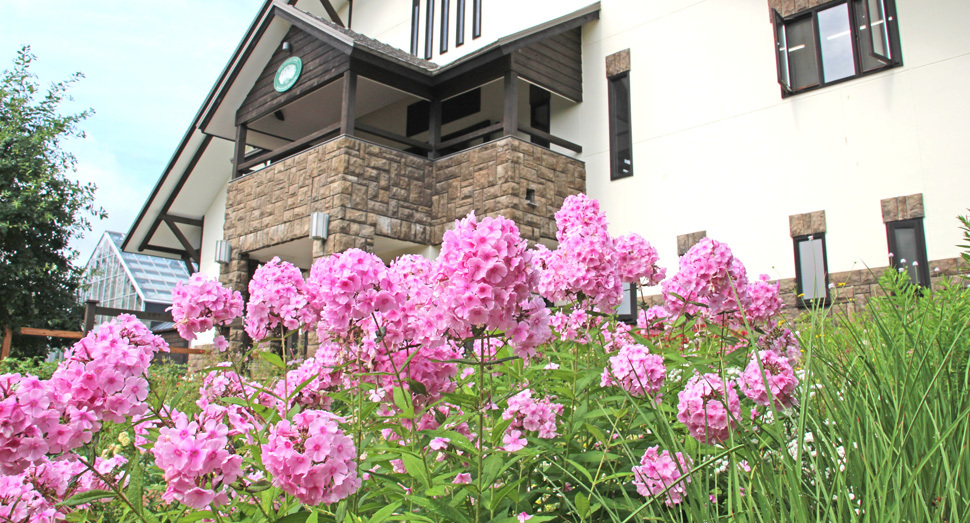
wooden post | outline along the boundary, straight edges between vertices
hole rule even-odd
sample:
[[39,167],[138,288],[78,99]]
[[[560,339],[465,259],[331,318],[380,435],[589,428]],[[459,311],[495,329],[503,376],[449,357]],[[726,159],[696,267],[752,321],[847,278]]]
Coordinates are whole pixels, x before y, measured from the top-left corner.
[[513,71],[506,72],[504,83],[504,101],[503,136],[514,136],[518,131],[518,75]]
[[234,179],[242,175],[241,166],[245,160],[245,151],[248,128],[244,123],[236,127],[235,151],[232,178]]
[[430,101],[429,120],[429,142],[431,149],[428,154],[429,158],[433,159],[437,157],[441,142],[441,131],[442,111],[441,112],[442,102],[440,98],[435,98]]
[[0,350],[0,360],[6,359],[9,355],[11,347],[13,330],[9,326],[5,326],[4,331],[4,335],[2,345],[2,350]]
[[341,127],[340,132],[345,135],[354,136],[356,116],[355,112],[356,106],[357,82],[357,72],[347,70],[344,74],[344,80],[342,101]]
[[99,300],[89,299],[91,300],[86,300],[85,305],[84,326],[83,331],[85,335],[93,329],[95,322],[96,310],[99,303]]

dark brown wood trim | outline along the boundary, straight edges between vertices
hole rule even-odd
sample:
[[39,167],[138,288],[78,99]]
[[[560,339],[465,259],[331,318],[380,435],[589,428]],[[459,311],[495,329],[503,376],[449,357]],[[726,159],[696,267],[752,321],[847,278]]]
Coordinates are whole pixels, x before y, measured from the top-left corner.
[[453,138],[441,143],[439,147],[439,150],[447,149],[454,146],[501,131],[503,130],[504,124],[502,123],[497,123],[487,127]]
[[165,214],[160,217],[176,223],[182,223],[180,224],[190,225],[198,227],[202,227],[204,222],[203,219],[199,219],[191,218],[168,214]]
[[375,81],[395,88],[426,100],[433,99],[432,79],[429,75],[387,60],[364,51],[355,51],[352,55],[349,69],[357,72],[359,76],[363,76]]
[[184,254],[184,250],[169,247],[148,245],[141,251],[150,250],[159,252],[167,254],[180,256]]
[[149,230],[139,246],[138,251],[143,251],[157,230],[161,223],[160,215],[167,213],[193,170],[204,153],[212,139],[212,135],[205,135],[201,144],[187,167],[182,173],[179,179],[162,208],[159,216],[156,217]]
[[[176,237],[183,248],[188,258],[197,263],[201,264],[201,259],[199,251],[195,248],[180,229],[177,224],[166,215],[162,215],[163,220]],[[189,270],[190,275],[193,271]]]
[[246,124],[242,124],[236,126],[236,136],[234,144],[235,151],[233,165],[234,167],[232,177],[233,179],[241,176],[246,156],[245,147],[246,149],[247,133],[248,129]]
[[330,0],[319,0],[322,5],[330,17],[333,22],[337,25],[341,27],[346,27],[340,18],[338,13],[334,8]]
[[286,100],[282,103],[268,104],[258,112],[254,112],[246,115],[236,115],[236,124],[250,124],[258,120],[306,97],[342,78],[345,72],[350,69],[350,65],[347,61],[339,67],[334,69],[329,76],[323,77],[321,83],[297,97],[289,100]]
[[290,12],[288,10],[277,7],[275,12],[282,18],[305,32],[317,37],[338,50],[349,55],[353,48],[353,45],[308,22],[300,16]]
[[71,339],[81,339],[84,337],[84,333],[79,331],[73,331],[57,330],[40,328],[20,327],[20,335],[53,337]]
[[95,311],[95,315],[116,316],[124,314],[129,314],[144,320],[164,322],[170,322],[174,321],[170,312],[153,312],[96,306]]
[[442,101],[439,97],[430,101],[429,116],[429,133],[428,137],[430,146],[429,157],[433,159],[437,157],[441,142],[442,122]]
[[357,72],[349,70],[344,73],[344,80],[341,104],[341,113],[340,128],[341,134],[353,136],[356,119]]
[[582,153],[583,149],[581,145],[577,144],[556,136],[529,126],[523,125],[519,125],[518,130],[532,137],[539,138],[577,153]]
[[241,165],[241,169],[245,170],[257,165],[267,162],[272,162],[293,154],[312,145],[317,141],[323,141],[327,136],[337,134],[340,130],[340,123],[333,124],[303,138],[281,147],[261,154],[251,159],[246,161]]
[[362,132],[404,144],[427,151],[431,151],[432,147],[430,144],[409,138],[398,134],[365,124],[357,123],[356,125],[356,129]]
[[510,71],[505,74],[504,81],[504,97],[503,120],[503,134],[506,136],[514,135],[518,129],[518,75],[514,71]]

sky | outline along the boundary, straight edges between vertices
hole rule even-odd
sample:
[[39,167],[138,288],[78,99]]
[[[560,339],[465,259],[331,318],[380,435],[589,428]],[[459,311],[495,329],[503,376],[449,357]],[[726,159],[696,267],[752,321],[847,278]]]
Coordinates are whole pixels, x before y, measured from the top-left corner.
[[96,203],[107,211],[108,219],[92,222],[92,230],[71,244],[80,253],[74,263],[84,266],[105,229],[126,234],[205,98],[262,5],[262,0],[165,0],[157,3],[143,0],[69,0],[0,0],[0,71],[11,68],[18,48],[28,44],[37,58],[31,69],[44,87],[80,72],[86,76],[68,91],[75,101],[63,105],[63,114],[77,113],[91,107],[95,113],[79,125],[87,138],[67,141],[65,147],[77,157],[77,171],[69,175],[76,179],[97,184]]

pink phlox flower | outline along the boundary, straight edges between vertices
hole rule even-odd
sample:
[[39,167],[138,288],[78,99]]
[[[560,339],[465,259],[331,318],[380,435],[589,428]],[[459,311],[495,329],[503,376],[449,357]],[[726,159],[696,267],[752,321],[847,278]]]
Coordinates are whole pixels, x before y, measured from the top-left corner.
[[472,480],[470,473],[458,473],[452,482],[454,484],[471,484]]
[[508,407],[502,414],[503,420],[513,420],[506,430],[507,436],[516,430],[538,432],[538,437],[545,439],[550,439],[557,436],[557,417],[563,413],[563,405],[551,402],[553,398],[548,396],[539,401],[532,399],[532,389],[526,389],[508,399]]
[[692,480],[689,474],[693,460],[679,452],[672,456],[668,450],[658,454],[658,447],[654,446],[647,449],[641,459],[640,466],[633,466],[634,480],[638,493],[644,496],[655,496],[667,490],[664,500],[667,506],[677,505],[683,502],[686,491],[686,484]]
[[717,374],[710,373],[702,375],[696,375],[689,379],[684,388],[678,395],[679,400],[677,420],[686,425],[691,436],[702,442],[714,444],[722,442],[728,438],[730,429],[734,427],[740,417],[740,401],[731,381],[723,382]]
[[280,326],[291,331],[312,322],[314,315],[308,304],[307,287],[299,268],[287,262],[282,262],[275,257],[255,271],[249,285],[250,298],[247,307],[247,315],[245,323],[245,330],[255,342],[266,338],[268,331]]
[[705,237],[690,249],[680,260],[679,270],[674,276],[664,281],[662,287],[666,308],[672,317],[677,317],[683,314],[700,315],[710,321],[717,323],[728,321],[733,325],[737,324],[737,314],[739,307],[737,297],[745,295],[748,282],[744,265],[734,256],[730,248],[725,244]]
[[227,326],[243,313],[243,300],[240,292],[226,289],[216,279],[201,273],[194,273],[187,283],[178,282],[172,292],[173,305],[169,309],[172,313],[173,320],[180,335],[187,340],[195,339],[197,333],[208,331],[215,325]]
[[601,386],[605,387],[615,385],[627,391],[634,397],[648,397],[659,403],[661,398],[660,391],[666,376],[666,370],[662,356],[650,354],[643,345],[634,344],[625,346],[614,356],[610,358],[610,366],[603,371],[601,378]]
[[786,358],[772,351],[764,350],[753,354],[750,362],[739,378],[738,383],[742,393],[758,405],[768,406],[772,401],[769,397],[769,391],[776,408],[788,408],[793,406],[797,401],[795,393],[799,381],[795,375],[791,366]]
[[659,284],[665,277],[667,269],[657,266],[659,256],[656,249],[648,242],[638,234],[630,233],[616,238],[614,244],[617,254],[617,262],[619,275],[622,282],[627,283],[639,283],[645,286],[653,286]]

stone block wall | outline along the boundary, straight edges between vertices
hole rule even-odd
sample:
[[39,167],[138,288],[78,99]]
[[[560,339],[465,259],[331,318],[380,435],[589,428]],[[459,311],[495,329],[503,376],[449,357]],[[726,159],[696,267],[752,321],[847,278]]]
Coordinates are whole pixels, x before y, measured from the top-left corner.
[[479,217],[501,215],[515,221],[523,237],[533,241],[542,239],[555,240],[556,227],[554,217],[567,196],[585,191],[585,167],[584,163],[515,137],[506,137],[435,161],[435,188],[433,198],[433,243],[439,243],[444,232],[453,227],[454,220],[462,218],[474,210]]

